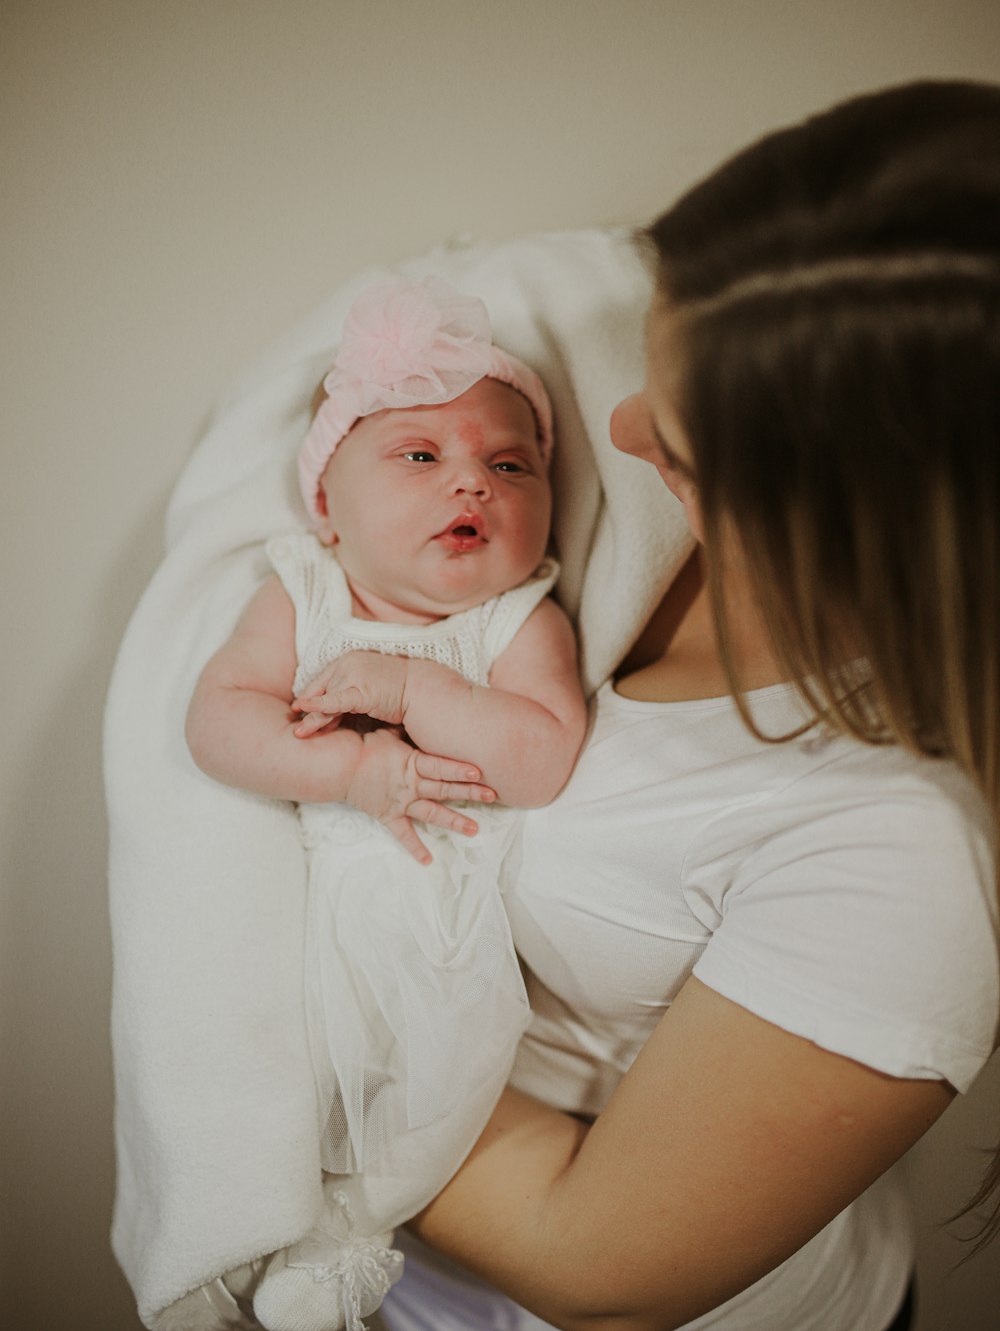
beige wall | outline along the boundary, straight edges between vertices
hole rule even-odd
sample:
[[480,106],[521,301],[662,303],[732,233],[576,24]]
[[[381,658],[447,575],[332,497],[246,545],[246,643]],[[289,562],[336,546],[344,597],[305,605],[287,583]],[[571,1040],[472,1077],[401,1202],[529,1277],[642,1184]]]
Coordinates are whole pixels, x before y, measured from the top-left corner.
[[[159,559],[164,501],[215,396],[249,356],[363,263],[408,255],[463,229],[493,239],[543,229],[646,219],[719,156],[761,130],[854,91],[922,74],[1000,77],[1000,29],[994,0],[615,0],[4,0],[0,8],[0,100],[3,333],[4,676],[2,973],[5,1100],[0,1134],[6,1227],[3,1321],[22,1330],[126,1331],[139,1325],[105,1241],[112,1193],[111,1086],[107,1037],[109,977],[99,739],[107,675],[130,610]],[[921,1331],[985,1331],[1000,1305],[997,1252],[947,1277],[955,1245],[927,1229],[924,1260],[928,1303]],[[989,1140],[985,1085],[938,1127],[920,1165],[928,1222],[958,1199],[970,1175],[970,1144]],[[1000,1103],[996,1065],[989,1092]]]

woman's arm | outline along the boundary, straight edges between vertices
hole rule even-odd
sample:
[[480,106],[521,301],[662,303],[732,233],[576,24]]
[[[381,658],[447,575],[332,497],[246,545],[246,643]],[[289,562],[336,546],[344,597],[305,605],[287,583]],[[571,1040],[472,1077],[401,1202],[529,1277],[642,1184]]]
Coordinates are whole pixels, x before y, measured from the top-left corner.
[[297,730],[302,737],[314,733],[334,715],[357,711],[403,727],[420,750],[461,754],[472,762],[504,802],[522,808],[548,803],[566,782],[582,742],[587,713],[577,673],[575,636],[564,613],[550,598],[540,603],[493,666],[488,687],[472,684],[456,672],[435,662],[367,652],[351,653],[331,665],[295,702],[314,715]]
[[892,1078],[793,1036],[690,978],[592,1128],[511,1091],[506,1094],[476,1147],[453,1181],[411,1225],[418,1234],[565,1331],[669,1331],[716,1307],[789,1257],[904,1153],[948,1105],[953,1093],[945,1082]]

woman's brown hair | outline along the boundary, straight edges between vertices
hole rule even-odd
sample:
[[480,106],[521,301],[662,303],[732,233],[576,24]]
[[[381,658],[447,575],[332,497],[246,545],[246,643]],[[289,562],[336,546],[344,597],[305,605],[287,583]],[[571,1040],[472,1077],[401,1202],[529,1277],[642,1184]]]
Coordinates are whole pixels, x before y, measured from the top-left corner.
[[[668,320],[677,362],[664,368],[691,449],[709,553],[725,529],[738,534],[777,653],[817,711],[839,728],[870,743],[898,743],[918,753],[952,758],[974,779],[1000,823],[1000,86],[924,81],[861,97],[753,144],[684,196],[647,230],[658,258],[657,318]],[[1000,1153],[968,1209],[993,1204],[977,1238],[982,1244],[1000,1232]],[[724,652],[727,639],[723,596],[709,557],[709,576]],[[866,661],[864,688],[844,663]],[[727,662],[733,692],[739,697],[738,671]]]

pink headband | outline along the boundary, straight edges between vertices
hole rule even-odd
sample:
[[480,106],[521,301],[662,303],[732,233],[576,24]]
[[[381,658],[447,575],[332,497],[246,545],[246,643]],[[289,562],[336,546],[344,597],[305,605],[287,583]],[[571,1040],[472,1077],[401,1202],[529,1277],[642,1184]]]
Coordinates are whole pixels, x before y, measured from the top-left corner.
[[453,400],[484,378],[494,378],[518,390],[531,404],[538,426],[540,451],[547,464],[551,453],[553,436],[551,405],[541,380],[528,366],[493,345],[489,315],[482,300],[461,293],[439,278],[429,277],[419,281],[393,279],[369,288],[354,302],[345,320],[342,341],[323,386],[328,396],[318,410],[302,446],[298,461],[300,485],[308,512],[315,520],[323,516],[318,506],[321,478],[332,454],[358,419],[383,409],[442,404]]

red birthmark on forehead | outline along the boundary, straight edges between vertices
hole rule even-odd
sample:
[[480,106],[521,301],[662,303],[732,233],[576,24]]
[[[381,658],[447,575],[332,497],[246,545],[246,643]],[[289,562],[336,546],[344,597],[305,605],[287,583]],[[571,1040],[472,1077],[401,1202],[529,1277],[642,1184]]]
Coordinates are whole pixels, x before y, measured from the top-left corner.
[[457,432],[461,441],[468,446],[477,448],[482,447],[484,440],[484,434],[482,425],[476,418],[466,417],[458,422]]

